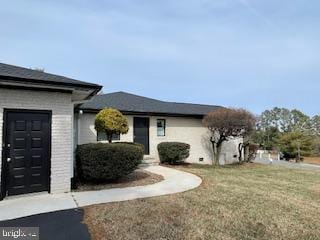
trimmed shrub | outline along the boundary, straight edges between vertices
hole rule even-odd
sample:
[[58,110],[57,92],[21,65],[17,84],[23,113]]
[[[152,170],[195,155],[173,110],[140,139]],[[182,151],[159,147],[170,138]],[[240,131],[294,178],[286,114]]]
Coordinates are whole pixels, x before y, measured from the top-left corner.
[[97,181],[99,182],[111,180],[115,180],[129,174],[135,170],[142,161],[144,152],[142,147],[138,144],[126,143],[93,143],[89,144],[79,145],[76,152],[77,160],[77,164],[78,176],[80,180],[89,181]]
[[161,163],[165,163],[174,164],[178,164],[182,162],[187,158],[189,157],[190,145],[185,143],[177,142],[163,142],[157,145],[157,147]]

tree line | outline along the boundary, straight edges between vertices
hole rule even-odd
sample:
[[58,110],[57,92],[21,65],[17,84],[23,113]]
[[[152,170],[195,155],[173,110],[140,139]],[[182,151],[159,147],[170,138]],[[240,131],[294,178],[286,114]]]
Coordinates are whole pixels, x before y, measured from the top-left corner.
[[285,159],[292,159],[294,158],[299,161],[303,158],[301,156],[320,155],[320,114],[312,117],[296,109],[290,110],[286,108],[280,108],[276,107],[265,111],[258,117],[256,130],[252,138],[253,142],[259,144],[259,147],[266,150],[276,150],[282,152]]
[[243,143],[239,143],[239,162],[244,161],[249,161],[255,158],[255,155],[258,149],[273,150],[282,153],[282,157],[287,160],[291,159],[302,160],[303,156],[320,155],[320,116],[318,115],[311,117],[296,109],[292,110],[276,107],[272,109],[264,111],[258,118],[248,111],[243,109],[236,109],[222,108],[209,113],[203,118],[203,123],[211,133],[210,142],[211,142],[214,155],[213,163],[218,165],[221,151],[222,143],[233,138],[243,138]]

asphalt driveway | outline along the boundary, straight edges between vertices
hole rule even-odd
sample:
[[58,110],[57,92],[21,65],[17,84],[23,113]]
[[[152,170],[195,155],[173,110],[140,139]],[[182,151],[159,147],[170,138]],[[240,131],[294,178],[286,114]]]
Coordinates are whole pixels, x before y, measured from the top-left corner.
[[81,240],[87,240],[91,238],[86,225],[82,223],[84,213],[82,209],[71,209],[73,210],[68,210],[49,213],[42,214],[5,221],[0,221],[0,227],[40,227],[40,240],[44,239],[47,240],[70,240],[74,239]]
[[285,167],[294,169],[311,170],[316,170],[320,171],[320,165],[311,164],[303,163],[298,163],[290,162],[283,160],[273,160],[272,163],[266,158],[264,158],[260,159],[258,156],[257,158],[254,162],[262,164],[272,164],[272,165]]

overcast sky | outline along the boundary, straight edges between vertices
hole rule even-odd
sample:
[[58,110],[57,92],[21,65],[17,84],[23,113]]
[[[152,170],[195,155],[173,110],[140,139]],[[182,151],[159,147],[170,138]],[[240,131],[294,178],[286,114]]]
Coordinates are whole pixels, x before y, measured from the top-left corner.
[[147,0],[115,0],[111,1],[93,0],[12,0],[1,2],[0,15],[0,62],[35,68],[44,68],[46,72],[59,74],[82,80],[102,84],[105,92],[124,91],[168,101],[202,103],[246,108],[256,113],[275,106],[300,109],[311,115],[320,113],[320,0]]

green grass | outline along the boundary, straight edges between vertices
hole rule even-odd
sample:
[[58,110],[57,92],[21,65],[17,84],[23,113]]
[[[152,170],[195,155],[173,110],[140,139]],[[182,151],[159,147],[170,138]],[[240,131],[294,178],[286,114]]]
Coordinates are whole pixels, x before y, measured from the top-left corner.
[[312,171],[297,170],[252,164],[238,166],[216,167],[192,165],[185,167],[177,167],[178,169],[191,172],[203,178],[203,184],[197,189],[183,193],[173,195],[154,198],[93,206],[85,209],[85,220],[94,239],[259,239],[263,240],[278,239],[320,239],[320,172]]

